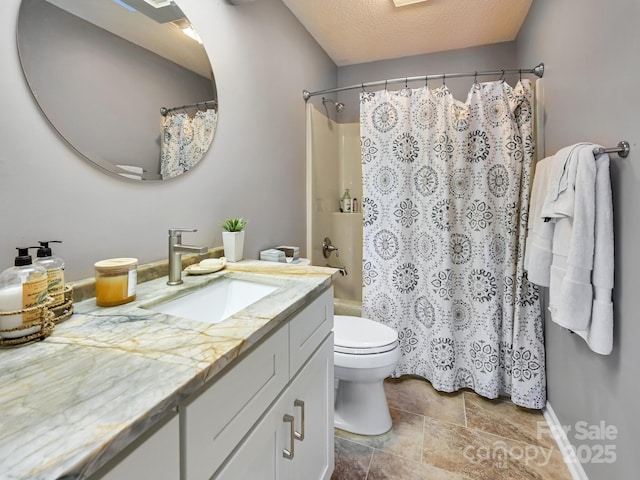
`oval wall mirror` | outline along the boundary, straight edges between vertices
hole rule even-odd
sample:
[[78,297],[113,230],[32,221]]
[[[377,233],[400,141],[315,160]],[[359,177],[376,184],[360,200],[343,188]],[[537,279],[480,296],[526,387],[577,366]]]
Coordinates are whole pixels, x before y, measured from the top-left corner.
[[19,12],[17,38],[19,55],[25,77],[34,97],[45,116],[62,137],[82,156],[104,171],[128,179],[148,181],[166,180],[189,171],[203,158],[214,136],[218,109],[217,93],[211,64],[197,34],[179,7],[172,0],[23,0]]

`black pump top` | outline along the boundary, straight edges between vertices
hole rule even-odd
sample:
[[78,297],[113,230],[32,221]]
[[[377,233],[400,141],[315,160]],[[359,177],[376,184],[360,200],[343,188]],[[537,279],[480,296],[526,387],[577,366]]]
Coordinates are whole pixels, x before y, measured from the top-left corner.
[[51,243],[63,243],[60,241],[39,241],[40,246],[37,251],[37,257],[41,258],[42,257],[48,257],[52,256],[52,253],[51,249],[48,244]]
[[14,265],[18,267],[19,266],[32,265],[32,258],[29,254],[28,250],[31,248],[39,248],[37,247],[28,247],[24,248],[20,247],[15,247],[18,251],[18,255],[19,256],[15,257]]

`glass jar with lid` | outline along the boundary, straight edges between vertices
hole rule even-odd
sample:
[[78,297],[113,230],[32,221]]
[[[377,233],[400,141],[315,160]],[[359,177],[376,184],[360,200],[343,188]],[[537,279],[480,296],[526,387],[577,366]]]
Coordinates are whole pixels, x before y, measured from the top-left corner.
[[136,298],[137,276],[137,268],[138,260],[135,258],[115,258],[99,261],[94,264],[95,272],[95,283],[96,305],[106,307],[124,304],[132,301]]

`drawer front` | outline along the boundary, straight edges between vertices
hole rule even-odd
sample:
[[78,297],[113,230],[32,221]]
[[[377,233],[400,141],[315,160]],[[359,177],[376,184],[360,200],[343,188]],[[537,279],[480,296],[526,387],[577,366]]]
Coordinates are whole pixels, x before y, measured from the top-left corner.
[[190,480],[208,480],[281,391],[289,380],[288,359],[288,329],[281,328],[206,390],[185,405],[181,412],[181,457],[183,461],[183,478]]
[[304,309],[296,315],[290,322],[290,376],[293,377],[300,368],[329,334],[333,327],[333,287],[331,287]]

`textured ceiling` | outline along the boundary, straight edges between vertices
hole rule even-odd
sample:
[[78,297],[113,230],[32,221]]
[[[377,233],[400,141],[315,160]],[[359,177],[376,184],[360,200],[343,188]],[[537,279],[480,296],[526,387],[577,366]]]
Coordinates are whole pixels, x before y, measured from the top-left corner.
[[354,64],[496,43],[514,40],[527,14],[533,0],[431,0],[402,7],[395,7],[392,0],[282,0],[338,66]]

